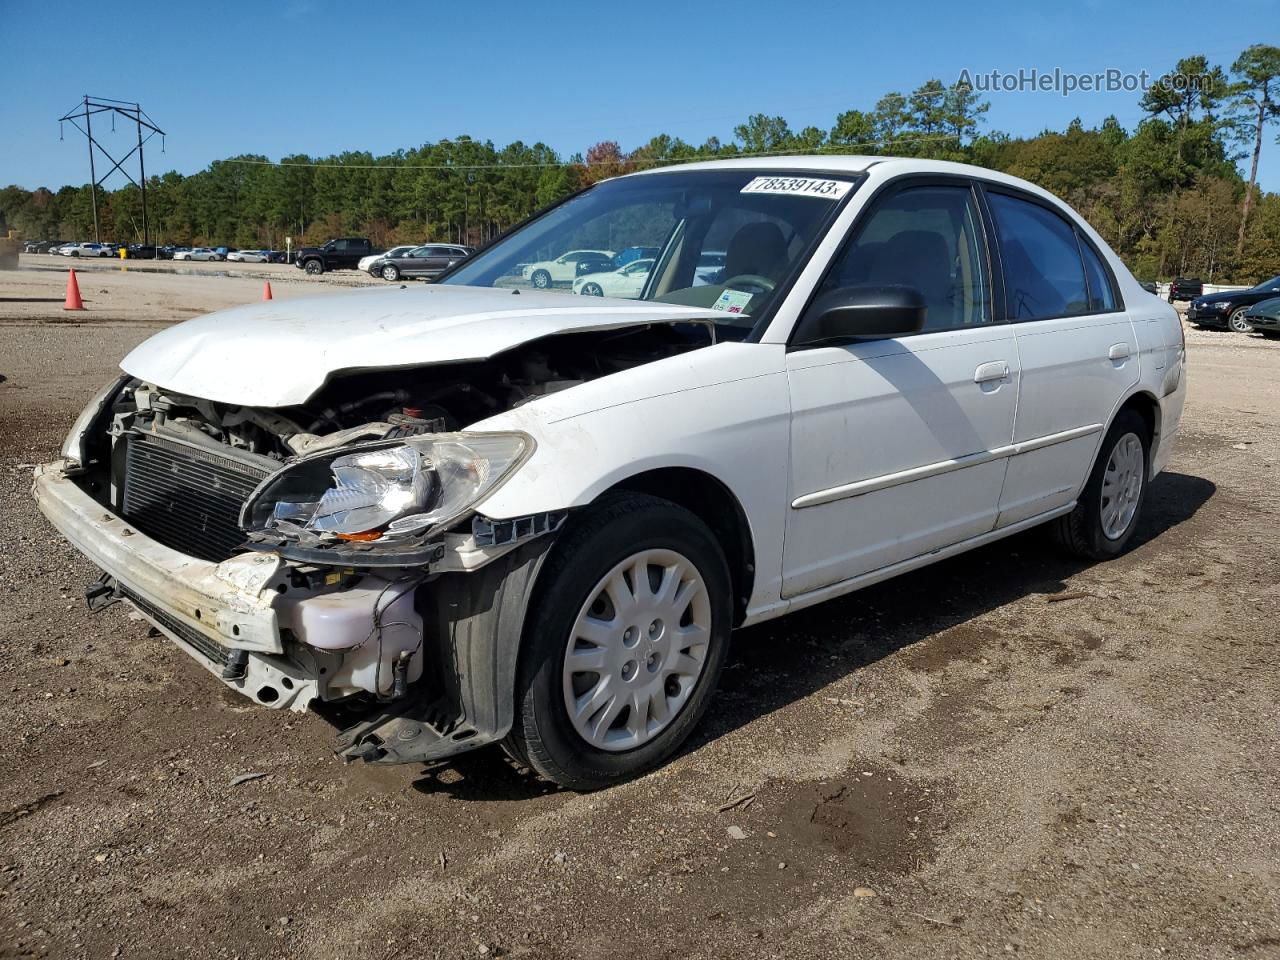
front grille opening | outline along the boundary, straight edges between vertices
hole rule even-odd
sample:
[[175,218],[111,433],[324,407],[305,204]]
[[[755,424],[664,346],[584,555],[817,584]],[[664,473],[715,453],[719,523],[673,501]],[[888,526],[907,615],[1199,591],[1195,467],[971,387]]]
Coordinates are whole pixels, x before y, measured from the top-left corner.
[[133,434],[125,436],[122,514],[136,529],[161,543],[190,556],[216,563],[231,557],[246,541],[238,521],[243,504],[267,474],[253,465],[184,444],[149,436]]

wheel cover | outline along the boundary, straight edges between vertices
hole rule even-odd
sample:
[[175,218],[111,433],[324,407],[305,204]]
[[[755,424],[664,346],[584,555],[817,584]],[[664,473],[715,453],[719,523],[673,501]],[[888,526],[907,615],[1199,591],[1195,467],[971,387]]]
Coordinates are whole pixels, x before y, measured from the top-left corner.
[[567,644],[562,669],[564,702],[571,725],[588,744],[605,751],[620,752],[642,746],[666,729],[686,705],[704,669],[712,633],[710,596],[700,573],[689,559],[670,549],[654,549],[638,552],[618,564],[595,585],[578,615]]
[[1101,493],[1101,523],[1104,535],[1111,540],[1119,540],[1130,527],[1137,510],[1142,487],[1145,459],[1141,440],[1134,433],[1125,433],[1113,447],[1104,472]]

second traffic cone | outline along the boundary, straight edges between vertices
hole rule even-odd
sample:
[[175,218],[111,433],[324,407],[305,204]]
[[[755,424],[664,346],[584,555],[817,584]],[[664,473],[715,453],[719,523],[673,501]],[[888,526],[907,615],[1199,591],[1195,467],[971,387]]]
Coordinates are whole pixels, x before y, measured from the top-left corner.
[[271,285],[269,281],[265,281],[264,287],[263,300],[273,300]]
[[66,296],[64,304],[64,310],[83,310],[85,309],[78,286],[74,269],[70,269],[67,286]]

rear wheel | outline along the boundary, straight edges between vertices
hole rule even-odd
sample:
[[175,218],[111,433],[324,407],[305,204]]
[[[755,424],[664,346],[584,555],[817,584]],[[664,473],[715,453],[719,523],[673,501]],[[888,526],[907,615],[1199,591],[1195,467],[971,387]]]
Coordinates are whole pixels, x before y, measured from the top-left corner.
[[1244,317],[1249,307],[1238,307],[1230,315],[1228,322],[1228,326],[1231,331],[1239,333],[1247,333],[1252,332],[1253,328]]
[[712,533],[695,515],[673,503],[646,495],[624,494],[605,501],[580,518],[562,537],[539,577],[538,598],[528,614],[516,691],[516,717],[507,742],[507,752],[545,777],[572,789],[592,790],[631,778],[665,761],[676,751],[705,712],[727,654],[731,619],[730,581],[726,561]]
[[1146,421],[1134,410],[1124,410],[1117,417],[1105,437],[1097,460],[1076,506],[1072,512],[1053,521],[1053,532],[1060,545],[1069,552],[1086,559],[1105,560],[1122,554],[1131,539],[1138,523],[1145,498],[1149,468],[1150,432]]

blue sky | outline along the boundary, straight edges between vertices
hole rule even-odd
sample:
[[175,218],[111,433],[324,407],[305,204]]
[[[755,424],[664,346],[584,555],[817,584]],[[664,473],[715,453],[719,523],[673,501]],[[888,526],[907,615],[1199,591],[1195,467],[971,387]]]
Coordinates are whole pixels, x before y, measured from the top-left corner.
[[[844,108],[869,109],[886,90],[908,91],[932,76],[951,84],[963,71],[1067,70],[1082,73],[1114,68],[1160,74],[1181,56],[1202,52],[1226,67],[1250,42],[1280,43],[1280,0],[1229,0],[1210,5],[1178,2],[936,2],[859,4],[774,2],[509,3],[319,0],[40,4],[0,0],[0,25],[9,91],[0,101],[0,184],[57,186],[88,181],[85,144],[69,126],[61,143],[56,120],[84,94],[139,101],[168,135],[165,154],[148,146],[148,172],[199,170],[215,159],[248,151],[269,156],[360,149],[382,152],[464,133],[499,143],[542,140],[567,155],[605,138],[632,148],[660,131],[698,143],[711,134],[728,141],[734,125],[755,111],[784,115],[795,130],[810,124],[826,129]],[[1092,126],[1112,112],[1130,129],[1141,117],[1135,93],[1025,93],[993,93],[986,127],[1021,135],[1064,126],[1076,115]],[[1266,189],[1280,190],[1280,148],[1273,128],[1264,145],[1260,179]],[[108,149],[128,150],[128,132],[103,135]]]

